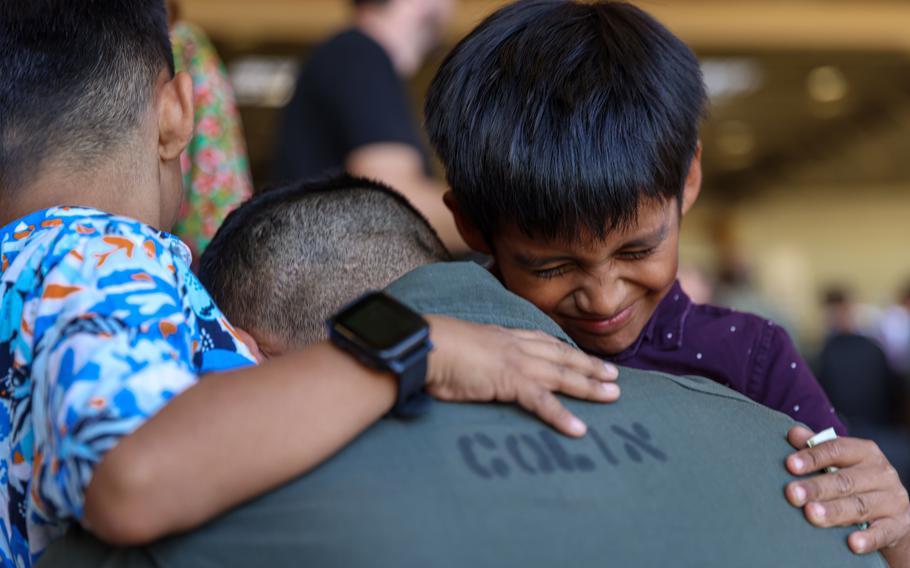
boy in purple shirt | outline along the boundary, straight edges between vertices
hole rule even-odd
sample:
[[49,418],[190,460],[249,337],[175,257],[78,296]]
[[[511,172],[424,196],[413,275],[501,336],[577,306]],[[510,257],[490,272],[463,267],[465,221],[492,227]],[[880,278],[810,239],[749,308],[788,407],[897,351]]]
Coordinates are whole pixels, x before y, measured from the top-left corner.
[[[707,101],[698,61],[686,45],[642,11],[626,3],[525,0],[497,11],[449,53],[431,86],[425,107],[429,136],[445,166],[452,191],[445,198],[469,247],[495,258],[494,271],[506,287],[543,309],[586,351],[630,367],[710,377],[818,430],[831,427],[846,435],[827,398],[782,328],[757,316],[692,303],[677,284],[679,225],[698,197],[701,184],[701,150],[698,129]],[[793,474],[811,474],[833,465],[841,471],[790,483],[786,497],[816,526],[850,525],[868,521],[871,527],[851,534],[849,545],[857,554],[883,548],[892,564],[910,563],[910,503],[896,473],[873,442],[842,438],[789,456],[787,466]],[[803,448],[812,431],[795,427],[788,437],[795,448]]]

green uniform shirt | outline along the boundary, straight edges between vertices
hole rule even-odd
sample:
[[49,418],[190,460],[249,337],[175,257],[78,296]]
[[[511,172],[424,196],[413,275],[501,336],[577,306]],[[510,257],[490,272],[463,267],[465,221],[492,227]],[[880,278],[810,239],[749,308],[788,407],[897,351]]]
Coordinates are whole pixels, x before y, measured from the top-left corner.
[[[388,567],[446,567],[663,566],[731,567],[886,566],[879,555],[854,556],[845,545],[850,529],[816,529],[784,500],[784,485],[791,480],[782,463],[792,449],[784,438],[793,421],[710,381],[622,369],[622,400],[609,406],[567,400],[570,409],[589,424],[589,434],[579,441],[562,437],[511,405],[435,404],[429,415],[416,421],[383,420],[320,468],[192,533],[137,550],[112,551],[79,531],[52,546],[42,566],[103,566],[222,567],[239,566]],[[541,329],[568,340],[551,321],[525,301],[509,294],[483,269],[466,263],[423,267],[394,284],[389,291],[419,310],[514,327]]]

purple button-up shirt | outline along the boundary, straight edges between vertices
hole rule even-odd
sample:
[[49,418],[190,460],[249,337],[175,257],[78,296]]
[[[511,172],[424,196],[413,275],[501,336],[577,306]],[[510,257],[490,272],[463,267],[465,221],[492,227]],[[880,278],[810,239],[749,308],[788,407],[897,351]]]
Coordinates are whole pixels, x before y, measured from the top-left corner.
[[841,437],[847,433],[824,392],[784,329],[773,322],[755,315],[718,307],[693,303],[677,282],[660,304],[636,342],[620,354],[607,359],[627,367],[665,372],[676,375],[694,375],[708,378],[733,389],[761,404],[786,414],[817,432],[833,426]]

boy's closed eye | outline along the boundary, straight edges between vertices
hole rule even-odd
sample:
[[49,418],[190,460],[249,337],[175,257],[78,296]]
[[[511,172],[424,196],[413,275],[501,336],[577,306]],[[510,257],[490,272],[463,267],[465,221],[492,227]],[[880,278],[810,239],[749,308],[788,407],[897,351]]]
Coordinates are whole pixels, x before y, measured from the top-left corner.
[[638,250],[627,250],[617,253],[616,257],[625,260],[632,260],[630,261],[642,260],[651,256],[655,253],[657,246]]
[[550,279],[558,277],[565,274],[572,269],[572,264],[563,264],[555,267],[539,270],[532,270],[532,274],[537,277],[543,279]]
[[[575,267],[575,263],[567,262],[550,267],[538,269],[532,269],[531,272],[534,276],[543,279],[552,279],[563,275],[569,272]],[[643,260],[653,255],[657,251],[657,246],[636,250],[623,250],[615,254],[615,258],[626,261],[636,261]]]

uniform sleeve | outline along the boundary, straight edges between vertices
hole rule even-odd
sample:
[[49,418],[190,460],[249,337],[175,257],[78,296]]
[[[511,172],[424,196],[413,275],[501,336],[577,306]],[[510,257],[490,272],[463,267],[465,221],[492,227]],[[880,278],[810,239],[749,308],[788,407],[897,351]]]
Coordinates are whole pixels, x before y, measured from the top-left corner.
[[784,413],[817,432],[833,426],[840,437],[848,432],[837,416],[834,408],[807,364],[798,352],[786,331],[778,325],[769,324],[760,338],[756,347],[757,352],[750,379],[749,392],[754,393],[753,399],[764,405]]
[[346,155],[364,146],[381,143],[396,143],[410,145],[419,151],[421,145],[404,85],[381,48],[361,42],[352,42],[324,56],[314,69],[320,98],[329,109]]
[[35,352],[32,366],[34,437],[33,497],[39,508],[51,518],[82,518],[85,491],[97,464],[121,438],[133,432],[174,397],[197,382],[190,365],[191,335],[183,309],[172,257],[159,242],[139,236],[108,236],[84,240],[48,271],[42,283],[28,301],[26,312],[32,314]]

